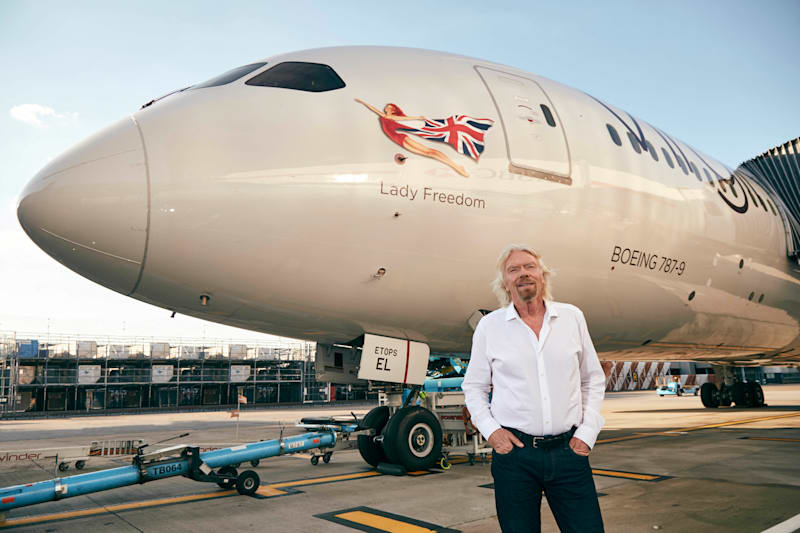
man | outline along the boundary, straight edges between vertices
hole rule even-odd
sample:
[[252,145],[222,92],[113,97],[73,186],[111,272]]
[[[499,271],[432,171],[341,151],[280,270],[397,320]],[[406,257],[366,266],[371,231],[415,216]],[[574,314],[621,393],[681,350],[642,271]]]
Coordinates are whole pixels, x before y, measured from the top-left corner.
[[462,386],[473,423],[493,448],[492,472],[499,523],[504,533],[539,532],[541,527],[540,509],[543,492],[562,532],[603,532],[603,524],[588,457],[604,422],[600,412],[605,386],[605,376],[592,343],[582,311],[571,305],[552,301],[549,283],[551,273],[536,252],[527,246],[511,245],[504,250],[497,263],[497,276],[492,285],[502,307],[482,318],[474,333],[471,358]]

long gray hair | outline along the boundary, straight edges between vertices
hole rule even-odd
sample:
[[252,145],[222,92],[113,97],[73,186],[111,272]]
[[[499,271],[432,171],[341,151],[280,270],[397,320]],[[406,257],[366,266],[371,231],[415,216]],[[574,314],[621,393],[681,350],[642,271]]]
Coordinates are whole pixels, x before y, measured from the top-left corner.
[[535,257],[543,273],[544,285],[542,293],[543,299],[551,301],[552,297],[550,279],[553,273],[546,265],[539,255],[534,249],[527,245],[519,244],[511,244],[504,249],[497,260],[496,269],[496,277],[491,283],[491,287],[499,302],[502,307],[507,306],[511,301],[511,296],[504,284],[504,274],[506,263],[510,255],[515,251],[520,251],[528,253]]

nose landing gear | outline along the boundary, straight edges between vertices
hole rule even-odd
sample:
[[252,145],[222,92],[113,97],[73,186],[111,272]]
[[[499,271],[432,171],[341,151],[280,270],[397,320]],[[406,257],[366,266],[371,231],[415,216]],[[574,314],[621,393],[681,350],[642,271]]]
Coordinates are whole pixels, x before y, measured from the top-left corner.
[[442,428],[437,418],[430,410],[417,406],[400,408],[389,420],[384,433],[383,446],[389,462],[405,466],[407,470],[414,471],[432,468],[442,456]]

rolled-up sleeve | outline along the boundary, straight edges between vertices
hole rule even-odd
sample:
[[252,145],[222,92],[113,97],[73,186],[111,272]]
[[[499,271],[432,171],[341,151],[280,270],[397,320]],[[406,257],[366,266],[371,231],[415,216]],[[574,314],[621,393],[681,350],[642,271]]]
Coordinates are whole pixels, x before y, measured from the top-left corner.
[[601,414],[601,405],[604,397],[606,378],[590,336],[584,315],[580,312],[578,317],[581,340],[580,373],[581,383],[582,409],[583,418],[574,435],[587,444],[590,448],[594,447],[598,435],[605,422]]
[[492,372],[487,349],[486,332],[483,326],[485,321],[480,321],[474,333],[470,360],[462,387],[465,397],[465,402],[470,413],[472,422],[475,426],[486,439],[495,431],[501,427],[491,414],[489,398],[492,384]]

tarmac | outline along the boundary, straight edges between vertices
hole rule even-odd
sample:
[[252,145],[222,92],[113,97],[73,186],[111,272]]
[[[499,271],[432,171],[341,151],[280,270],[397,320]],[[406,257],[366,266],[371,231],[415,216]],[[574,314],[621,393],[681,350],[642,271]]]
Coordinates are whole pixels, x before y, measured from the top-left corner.
[[[606,423],[590,458],[607,532],[695,531],[774,532],[800,530],[800,385],[769,385],[764,388],[768,406],[758,409],[732,408],[704,409],[696,396],[659,398],[654,391],[608,393],[602,410]],[[308,453],[265,459],[255,469],[262,481],[256,497],[177,477],[11,510],[0,524],[0,531],[74,532],[131,531],[149,532],[252,531],[288,532],[305,531],[361,531],[498,533],[489,460],[472,465],[457,457],[448,471],[438,469],[400,477],[380,474],[362,461],[357,451],[336,452],[329,464],[311,465]],[[188,436],[164,443],[223,445],[274,438],[303,431],[293,425],[303,417],[350,415],[352,409],[333,406],[319,409],[243,410],[238,423],[226,412],[153,414],[0,421],[0,458],[5,452],[87,445],[91,440],[121,438],[156,442],[188,432]],[[0,463],[0,487],[54,478],[54,459]],[[83,472],[129,464],[129,459],[91,459]],[[544,500],[542,511],[542,532],[559,531]],[[354,414],[361,415],[370,408],[360,405]],[[73,469],[58,474],[64,477],[78,473]]]

